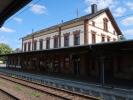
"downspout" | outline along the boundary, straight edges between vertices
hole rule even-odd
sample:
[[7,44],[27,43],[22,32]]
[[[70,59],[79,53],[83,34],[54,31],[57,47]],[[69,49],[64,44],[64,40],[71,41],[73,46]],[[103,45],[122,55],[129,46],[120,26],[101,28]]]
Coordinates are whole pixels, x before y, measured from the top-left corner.
[[59,27],[59,48],[61,48],[61,27]]
[[89,39],[88,34],[88,19],[85,19],[84,22],[84,44],[87,45],[88,43],[88,37]]

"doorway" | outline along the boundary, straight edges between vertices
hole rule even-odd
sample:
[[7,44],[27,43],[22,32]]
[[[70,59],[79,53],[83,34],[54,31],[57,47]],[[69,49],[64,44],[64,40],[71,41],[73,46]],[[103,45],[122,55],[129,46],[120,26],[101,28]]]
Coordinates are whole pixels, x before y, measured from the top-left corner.
[[74,55],[72,59],[73,61],[74,74],[74,75],[79,76],[80,74],[80,57],[76,55]]

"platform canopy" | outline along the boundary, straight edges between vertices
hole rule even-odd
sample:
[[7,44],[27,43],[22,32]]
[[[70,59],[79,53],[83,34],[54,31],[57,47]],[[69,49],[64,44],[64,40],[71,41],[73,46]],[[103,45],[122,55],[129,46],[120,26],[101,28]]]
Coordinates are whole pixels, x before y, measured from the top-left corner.
[[7,19],[17,12],[31,1],[32,0],[0,0],[0,28],[2,26]]

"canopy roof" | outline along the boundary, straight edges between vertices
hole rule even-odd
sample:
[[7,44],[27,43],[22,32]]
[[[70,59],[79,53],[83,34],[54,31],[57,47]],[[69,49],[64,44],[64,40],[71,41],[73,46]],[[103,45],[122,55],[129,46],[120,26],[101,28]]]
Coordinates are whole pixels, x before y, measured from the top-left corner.
[[30,2],[32,0],[0,0],[0,27],[3,25],[6,20],[18,11]]

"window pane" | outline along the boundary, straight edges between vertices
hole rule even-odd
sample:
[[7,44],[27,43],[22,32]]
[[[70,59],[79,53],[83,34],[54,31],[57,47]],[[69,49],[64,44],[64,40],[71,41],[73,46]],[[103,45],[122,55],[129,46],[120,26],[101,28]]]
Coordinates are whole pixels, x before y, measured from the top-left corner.
[[58,44],[59,46],[58,41],[58,37],[54,37],[54,48],[58,48]]
[[80,34],[78,33],[79,34],[74,34],[74,45],[80,45]]
[[49,49],[50,47],[50,39],[47,39],[46,42],[46,49]]
[[31,42],[29,42],[28,45],[28,51],[32,50],[31,49]]
[[69,35],[65,35],[67,36],[64,36],[64,45],[65,47],[69,46]]
[[43,48],[43,39],[41,39],[40,42],[40,50],[44,49]]
[[92,34],[92,43],[96,43],[96,38],[95,34]]
[[34,41],[34,50],[38,49],[37,48],[37,41]]
[[102,40],[101,38],[102,42],[105,42],[105,36],[102,36]]

